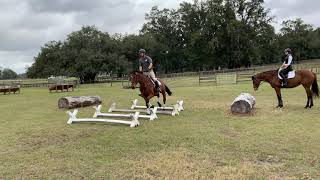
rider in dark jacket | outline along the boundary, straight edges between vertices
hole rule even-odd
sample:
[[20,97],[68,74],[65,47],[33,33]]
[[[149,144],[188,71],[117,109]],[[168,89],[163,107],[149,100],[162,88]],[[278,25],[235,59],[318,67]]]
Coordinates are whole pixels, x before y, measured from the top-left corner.
[[285,57],[284,61],[281,67],[280,68],[280,73],[279,73],[282,78],[283,78],[282,85],[284,87],[286,87],[288,84],[288,73],[293,70],[292,63],[293,65],[293,59],[292,52],[290,48],[286,48],[288,49],[284,49],[286,50],[284,51],[286,56]]

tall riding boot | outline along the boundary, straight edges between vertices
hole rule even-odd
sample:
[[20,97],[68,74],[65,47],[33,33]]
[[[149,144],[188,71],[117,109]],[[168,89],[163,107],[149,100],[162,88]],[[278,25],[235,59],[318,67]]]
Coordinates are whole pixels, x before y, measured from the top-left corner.
[[155,81],[155,87],[158,94],[160,91],[160,86],[158,81]]
[[287,78],[283,70],[280,72],[280,76],[282,77],[281,85],[282,87],[286,87],[288,83]]
[[281,86],[286,87],[288,86],[288,79],[285,75],[283,78],[283,85]]

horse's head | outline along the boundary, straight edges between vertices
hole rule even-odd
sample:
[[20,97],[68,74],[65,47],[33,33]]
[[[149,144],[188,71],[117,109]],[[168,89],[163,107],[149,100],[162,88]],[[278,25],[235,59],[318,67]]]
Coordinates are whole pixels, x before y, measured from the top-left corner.
[[261,83],[261,80],[255,75],[256,76],[252,76],[253,87],[255,91],[258,90],[259,87]]
[[142,75],[142,72],[138,71],[133,71],[135,72],[130,73],[129,80],[131,83],[131,88],[134,89],[136,88],[136,86],[139,82],[139,75]]

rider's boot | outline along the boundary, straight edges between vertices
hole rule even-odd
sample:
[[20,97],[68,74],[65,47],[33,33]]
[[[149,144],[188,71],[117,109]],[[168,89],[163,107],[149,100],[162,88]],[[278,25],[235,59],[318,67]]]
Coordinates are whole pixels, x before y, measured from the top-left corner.
[[155,81],[155,86],[157,94],[158,93],[160,93],[160,86],[158,81]]
[[282,87],[287,87],[288,85],[288,79],[285,75],[283,78]]

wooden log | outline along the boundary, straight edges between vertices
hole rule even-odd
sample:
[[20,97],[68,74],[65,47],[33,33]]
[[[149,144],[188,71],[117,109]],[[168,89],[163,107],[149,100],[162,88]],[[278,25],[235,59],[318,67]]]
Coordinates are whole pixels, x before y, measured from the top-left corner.
[[80,97],[66,97],[60,98],[58,102],[58,106],[60,109],[63,108],[68,109],[72,109],[82,107],[84,107],[96,105],[100,105],[102,102],[102,101],[101,97],[97,96],[82,96]]
[[251,95],[247,93],[242,93],[234,100],[231,106],[231,112],[234,113],[246,114],[251,112],[254,107],[255,103],[256,103],[256,99]]

